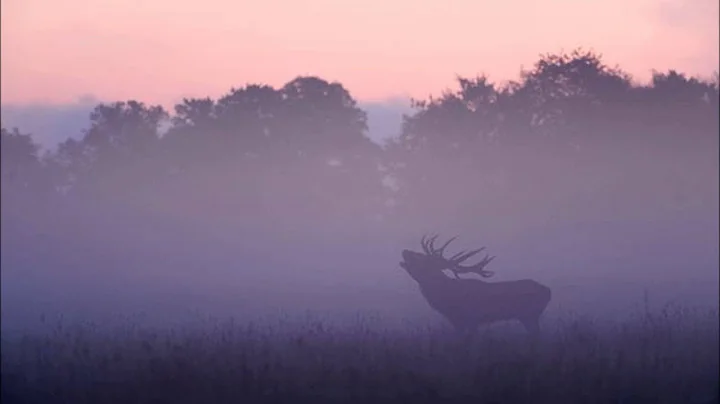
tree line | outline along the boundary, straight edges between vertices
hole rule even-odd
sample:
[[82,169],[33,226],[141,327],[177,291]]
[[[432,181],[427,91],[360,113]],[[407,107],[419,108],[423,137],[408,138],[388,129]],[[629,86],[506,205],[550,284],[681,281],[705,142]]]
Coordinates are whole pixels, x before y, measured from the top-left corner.
[[78,140],[70,136],[54,150],[43,154],[30,135],[17,128],[2,128],[2,200],[3,232],[57,219],[54,212],[119,217],[125,215],[181,218],[208,226],[262,229],[291,222],[306,229],[369,226],[430,226],[448,223],[471,226],[498,217],[524,218],[530,212],[554,212],[566,218],[611,214],[624,206],[652,204],[654,212],[668,216],[716,203],[712,184],[717,172],[718,118],[718,76],[701,80],[676,71],[655,72],[648,84],[637,83],[620,68],[607,66],[598,54],[577,50],[570,53],[542,55],[530,70],[521,70],[518,80],[496,84],[484,76],[457,78],[457,88],[412,103],[413,111],[404,116],[398,136],[381,147],[367,137],[368,117],[343,84],[314,77],[299,77],[278,88],[256,83],[232,89],[220,98],[185,98],[170,111],[135,100],[98,104],[89,116],[89,127]]

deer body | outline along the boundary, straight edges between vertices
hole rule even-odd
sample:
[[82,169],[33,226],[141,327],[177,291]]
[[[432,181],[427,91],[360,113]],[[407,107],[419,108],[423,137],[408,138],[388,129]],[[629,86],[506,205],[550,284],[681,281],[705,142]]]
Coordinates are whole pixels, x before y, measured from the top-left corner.
[[[443,273],[442,269],[449,269],[455,272],[475,272],[487,278],[493,274],[482,269],[493,258],[487,258],[472,267],[461,267],[458,261],[442,257],[442,251],[449,243],[436,250],[432,246],[432,242],[427,243],[423,239],[424,254],[408,250],[402,252],[403,260],[400,264],[418,284],[423,296],[431,307],[442,315],[459,331],[467,332],[476,330],[478,326],[504,320],[516,320],[522,323],[528,332],[534,334],[539,333],[539,319],[551,299],[551,292],[549,288],[533,280],[521,280],[501,282],[487,282],[477,279],[450,278]],[[463,260],[474,254],[455,254]]]

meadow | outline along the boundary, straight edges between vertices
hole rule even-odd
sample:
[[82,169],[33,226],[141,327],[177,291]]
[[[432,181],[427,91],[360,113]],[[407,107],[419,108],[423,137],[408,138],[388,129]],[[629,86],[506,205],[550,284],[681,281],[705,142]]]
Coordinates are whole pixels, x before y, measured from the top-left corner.
[[317,318],[246,322],[228,319],[206,319],[200,326],[152,327],[134,323],[132,319],[110,326],[45,318],[47,332],[2,337],[2,403],[281,403],[300,402],[323,403],[379,403],[402,402],[425,403],[718,403],[718,342],[718,310],[670,306],[651,312],[639,311],[624,318],[601,320],[572,314],[545,322],[541,338],[531,339],[512,325],[484,328],[471,338],[460,337],[446,327],[414,325],[391,330],[382,327],[372,318],[360,317],[342,324]]

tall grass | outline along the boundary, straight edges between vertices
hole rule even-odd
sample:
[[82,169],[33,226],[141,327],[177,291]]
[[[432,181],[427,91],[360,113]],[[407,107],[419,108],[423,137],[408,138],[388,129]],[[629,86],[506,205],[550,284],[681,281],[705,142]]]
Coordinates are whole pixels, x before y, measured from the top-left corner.
[[716,403],[718,398],[718,311],[669,307],[656,313],[646,312],[608,325],[576,316],[546,325],[539,340],[498,328],[483,329],[471,339],[458,336],[444,328],[419,328],[391,331],[374,327],[371,321],[359,321],[348,327],[311,319],[300,325],[282,321],[273,325],[222,321],[199,328],[152,329],[128,323],[114,330],[86,324],[70,325],[59,322],[49,334],[6,338],[2,342],[2,403],[266,403],[303,402],[382,403],[389,402],[446,403]]

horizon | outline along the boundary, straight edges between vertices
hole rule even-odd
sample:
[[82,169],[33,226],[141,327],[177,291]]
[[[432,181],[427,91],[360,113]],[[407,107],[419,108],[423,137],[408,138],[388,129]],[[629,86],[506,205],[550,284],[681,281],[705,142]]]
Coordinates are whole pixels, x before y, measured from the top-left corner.
[[[100,100],[91,96],[79,97],[74,103],[56,104],[44,104],[40,103],[26,104],[0,104],[0,113],[3,127],[7,129],[16,128],[21,132],[29,134],[44,152],[53,150],[58,144],[70,138],[80,139],[90,123],[89,115],[94,107],[103,102],[116,102]],[[395,99],[384,102],[372,102],[358,101],[358,107],[366,111],[368,115],[368,128],[366,136],[376,143],[381,145],[392,137],[399,135],[402,119],[402,114],[411,111],[409,100],[404,101]],[[172,113],[172,108],[165,108]]]

